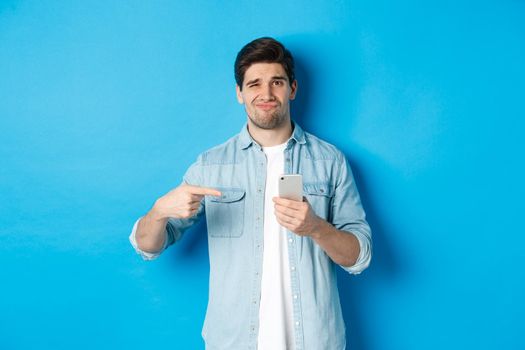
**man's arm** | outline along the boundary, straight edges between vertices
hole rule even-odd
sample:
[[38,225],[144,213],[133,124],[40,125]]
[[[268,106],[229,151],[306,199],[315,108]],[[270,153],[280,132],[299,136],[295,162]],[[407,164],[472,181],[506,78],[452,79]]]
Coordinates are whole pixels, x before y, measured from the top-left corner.
[[283,199],[275,198],[275,207],[279,222],[293,232],[300,235],[309,236],[322,247],[332,260],[340,265],[349,273],[358,274],[368,267],[372,252],[370,227],[366,221],[365,215],[349,163],[341,152],[338,152],[338,169],[335,179],[333,195],[331,202],[329,222],[317,216],[307,201],[301,202],[296,202]]
[[355,235],[348,232],[336,229],[333,225],[316,215],[310,205],[307,201],[300,202],[282,198],[274,197],[273,200],[275,204],[275,212],[278,222],[283,226],[298,235],[303,236],[310,236],[327,254],[334,262],[340,265],[348,267],[352,266],[356,263],[360,253],[360,247],[359,242]]
[[312,236],[315,242],[320,245],[335,263],[347,267],[355,266],[360,254],[360,245],[356,236],[350,232],[339,230],[325,220],[320,219],[319,229]]
[[169,218],[184,219],[190,218],[196,214],[199,208],[201,201],[205,195],[220,196],[220,192],[213,189],[182,184],[157,200],[152,208],[143,218],[139,220],[135,236],[138,248],[144,252],[153,253],[159,252],[165,246],[166,234],[166,225]]

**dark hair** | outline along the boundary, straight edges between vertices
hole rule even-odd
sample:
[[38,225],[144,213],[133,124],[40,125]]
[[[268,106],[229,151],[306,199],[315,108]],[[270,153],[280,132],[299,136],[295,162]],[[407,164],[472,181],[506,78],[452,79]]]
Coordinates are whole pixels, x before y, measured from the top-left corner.
[[295,80],[294,69],[294,61],[290,51],[285,48],[280,42],[270,37],[263,37],[254,40],[244,46],[237,55],[234,66],[235,81],[241,90],[246,70],[254,63],[278,63],[282,65],[288,77],[290,85]]

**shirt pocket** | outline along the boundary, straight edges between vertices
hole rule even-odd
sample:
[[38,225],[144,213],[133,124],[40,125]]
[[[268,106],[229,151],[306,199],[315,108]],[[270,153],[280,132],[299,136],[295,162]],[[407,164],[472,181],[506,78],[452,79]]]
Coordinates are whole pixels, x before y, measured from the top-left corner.
[[206,216],[208,231],[209,235],[213,237],[240,237],[243,233],[245,202],[245,190],[237,188],[217,188],[223,194],[219,197],[211,196],[207,197],[208,201],[206,205]]
[[304,193],[307,199],[315,213],[320,217],[326,220],[329,218],[331,201],[333,196],[333,189],[329,182],[319,182],[317,183],[304,183],[303,186]]

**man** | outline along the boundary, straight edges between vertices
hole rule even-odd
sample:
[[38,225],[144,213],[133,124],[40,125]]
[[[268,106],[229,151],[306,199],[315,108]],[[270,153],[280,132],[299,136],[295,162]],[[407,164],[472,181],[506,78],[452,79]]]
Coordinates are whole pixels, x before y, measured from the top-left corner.
[[[202,333],[207,349],[296,349],[345,349],[345,332],[336,281],[336,264],[351,273],[359,273],[369,265],[371,254],[371,235],[349,165],[342,153],[333,146],[304,131],[291,119],[289,103],[297,94],[293,57],[281,43],[271,38],[260,38],[249,43],[238,53],[235,63],[236,92],[239,103],[246,105],[247,122],[241,132],[224,143],[201,154],[185,174],[183,183],[157,200],[151,210],[135,224],[130,239],[136,250],[146,259],[154,259],[169,245],[179,240],[185,230],[206,212],[210,261],[210,287],[208,307]],[[302,202],[278,197],[277,185],[280,174],[302,174],[305,195]]]

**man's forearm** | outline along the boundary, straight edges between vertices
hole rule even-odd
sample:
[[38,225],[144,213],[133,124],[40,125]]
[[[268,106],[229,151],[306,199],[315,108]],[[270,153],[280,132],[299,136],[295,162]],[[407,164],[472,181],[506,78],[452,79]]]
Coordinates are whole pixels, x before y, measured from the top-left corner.
[[151,253],[155,253],[160,251],[164,245],[167,238],[165,232],[168,219],[159,217],[152,208],[143,218],[141,218],[138,224],[135,236],[138,247],[140,250]]
[[360,247],[359,242],[356,236],[348,232],[339,230],[337,229],[327,221],[321,219],[318,232],[312,236],[315,242],[320,245],[333,261],[338,264],[347,267],[353,266],[356,263],[360,253]]
[[153,253],[159,252],[164,246],[167,238],[166,231],[166,225],[169,218],[183,219],[187,219],[197,214],[204,196],[208,195],[213,196],[220,196],[221,192],[214,189],[183,184],[157,199],[152,209],[139,221],[135,235],[136,241],[139,249],[146,252]]

